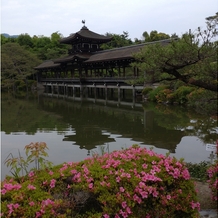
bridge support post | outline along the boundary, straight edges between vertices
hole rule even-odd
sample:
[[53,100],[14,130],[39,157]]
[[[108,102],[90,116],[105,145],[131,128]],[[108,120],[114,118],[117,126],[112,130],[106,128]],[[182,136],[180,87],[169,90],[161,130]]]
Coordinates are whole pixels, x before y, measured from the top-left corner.
[[132,86],[133,90],[132,88],[133,100],[133,106],[135,106],[135,96],[136,98],[135,91],[135,86],[133,84]]
[[73,98],[75,98],[75,88],[74,84],[72,88],[73,90]]
[[51,84],[51,92],[53,95],[53,84]]
[[80,96],[82,99],[83,95],[83,85],[80,85],[79,89],[80,87]]
[[97,92],[95,83],[93,84],[94,88],[94,94],[95,102],[97,97]]
[[118,90],[118,104],[120,104],[120,88],[119,84],[117,84]]
[[65,97],[66,94],[66,84],[64,84],[63,87],[63,93]]
[[66,94],[68,97],[68,85],[66,83]]
[[107,88],[107,84],[106,83],[104,84],[105,88],[105,99],[107,104],[107,100],[108,96],[106,95],[108,95],[107,90],[108,92]]
[[125,89],[123,89],[122,92],[122,99],[125,99]]
[[60,88],[58,84],[56,84],[58,96],[59,97],[60,90],[58,89]]

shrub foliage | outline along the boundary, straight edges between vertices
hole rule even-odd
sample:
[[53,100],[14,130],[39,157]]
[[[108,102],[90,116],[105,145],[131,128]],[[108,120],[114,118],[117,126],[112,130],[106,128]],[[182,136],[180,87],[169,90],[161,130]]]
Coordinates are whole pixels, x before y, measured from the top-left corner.
[[131,148],[119,151],[115,151],[109,154],[107,153],[101,156],[95,154],[93,157],[77,163],[71,162],[56,166],[49,169],[32,171],[27,175],[18,180],[8,177],[1,183],[2,205],[2,217],[105,217],[166,217],[198,217],[199,204],[197,200],[193,182],[190,178],[189,172],[182,160],[178,161],[177,159],[154,153],[153,151],[133,145]]
[[[207,173],[209,178],[208,183],[209,181],[209,186],[211,190],[211,199],[215,201],[218,201],[218,190],[217,192],[218,188],[218,160],[216,160],[214,164],[208,168]],[[217,149],[218,147],[218,140],[217,142]],[[217,151],[216,154],[218,154]]]

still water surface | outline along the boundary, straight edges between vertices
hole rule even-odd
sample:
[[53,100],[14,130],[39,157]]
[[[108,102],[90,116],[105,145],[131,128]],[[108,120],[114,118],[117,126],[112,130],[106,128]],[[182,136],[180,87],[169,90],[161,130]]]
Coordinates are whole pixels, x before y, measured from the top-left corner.
[[148,148],[153,147],[154,152],[165,154],[170,151],[170,156],[174,156],[177,158],[183,158],[188,162],[198,163],[198,162],[211,160],[211,153],[207,151],[205,145],[208,143],[214,144],[218,135],[217,121],[209,116],[204,116],[177,106],[157,105],[146,103],[134,102],[134,104],[130,103],[112,101],[108,102],[94,99],[74,99],[63,96],[48,96],[47,94],[41,95],[36,94],[20,97],[9,94],[2,94],[1,104],[2,108],[1,139],[1,177],[4,178],[6,174],[10,174],[8,169],[4,164],[4,160],[11,152],[15,158],[18,154],[18,149],[25,158],[24,146],[33,142],[46,142],[49,148],[48,154],[49,154],[48,160],[56,164],[71,161],[77,162],[86,158],[96,152],[101,153],[102,149],[108,152],[130,147],[131,145],[136,144]]

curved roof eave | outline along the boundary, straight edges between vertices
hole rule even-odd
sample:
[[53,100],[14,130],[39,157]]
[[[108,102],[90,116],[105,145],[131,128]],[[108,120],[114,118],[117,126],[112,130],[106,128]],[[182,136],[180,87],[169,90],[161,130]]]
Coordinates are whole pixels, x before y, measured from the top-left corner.
[[97,52],[91,56],[88,60],[85,61],[85,63],[91,63],[105,61],[112,61],[122,59],[134,59],[132,55],[138,52],[144,47],[147,45],[149,45],[157,43],[161,43],[162,45],[166,45],[171,42],[171,39],[165,39],[167,40],[162,40],[153,42],[145,43],[134,45],[127,46],[123,47],[110,49]]
[[50,60],[48,61],[46,61],[36,67],[33,68],[36,70],[44,69],[51,68],[56,68],[60,66],[60,63],[54,63],[54,61]]
[[55,59],[54,62],[55,63],[68,62],[74,60],[75,58],[85,60],[90,59],[88,58],[92,55],[88,55],[82,54],[84,55],[76,54],[75,55],[71,55],[61,58]]
[[71,41],[75,41],[77,38],[78,37],[88,39],[97,40],[102,42],[100,43],[105,43],[111,41],[112,39],[112,37],[108,37],[94,32],[89,30],[88,28],[84,26],[81,30],[75,33],[70,35],[70,36],[63,38],[60,40],[60,43],[65,43],[67,44],[71,42]]

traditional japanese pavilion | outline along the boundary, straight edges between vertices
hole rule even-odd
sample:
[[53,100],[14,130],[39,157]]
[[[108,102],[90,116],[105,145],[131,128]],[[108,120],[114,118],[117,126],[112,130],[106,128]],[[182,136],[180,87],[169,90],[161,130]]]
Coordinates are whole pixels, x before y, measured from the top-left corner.
[[[115,77],[114,70],[116,68],[117,75],[115,76],[125,78],[126,76],[126,68],[134,61],[133,54],[140,51],[147,43],[140,44],[118,48],[106,50],[101,50],[101,44],[109,42],[113,39],[111,38],[91,31],[84,25],[81,30],[67,37],[60,40],[61,43],[68,44],[72,46],[72,48],[68,50],[68,56],[61,58],[46,61],[35,68],[37,72],[38,81],[48,81],[44,79],[47,78],[47,73],[49,72],[51,78],[69,78],[67,79],[78,77],[76,78],[110,77]],[[132,77],[139,77],[139,71],[135,67],[132,71]],[[161,42],[163,45],[168,44],[171,40],[162,40]]]

